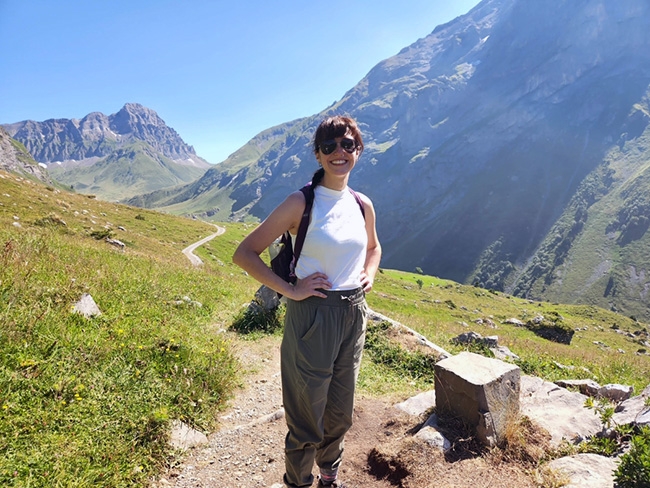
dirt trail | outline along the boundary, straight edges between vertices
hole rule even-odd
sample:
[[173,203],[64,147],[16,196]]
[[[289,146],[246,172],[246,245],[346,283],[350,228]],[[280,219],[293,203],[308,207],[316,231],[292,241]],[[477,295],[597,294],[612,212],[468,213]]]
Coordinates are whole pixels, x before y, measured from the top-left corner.
[[194,250],[198,247],[208,242],[216,237],[221,235],[225,233],[226,229],[213,224],[217,228],[217,232],[206,237],[194,243],[182,250],[182,253],[190,260],[193,265],[197,266],[203,263],[199,257],[194,254]]
[[[236,353],[240,360],[245,374],[243,384],[223,413],[219,430],[209,435],[207,445],[188,451],[180,464],[171,469],[153,484],[152,488],[170,487],[183,488],[247,488],[268,487],[281,482],[284,471],[283,447],[286,428],[282,409],[279,364],[280,337],[266,337],[255,341],[244,341],[238,338],[233,339]],[[354,424],[346,438],[346,448],[341,476],[352,488],[394,488],[461,487],[522,488],[536,486],[520,466],[503,464],[497,466],[478,456],[460,456],[459,460],[447,457],[426,445],[410,440],[414,431],[424,419],[414,418],[400,412],[388,401],[358,395],[355,408]]]

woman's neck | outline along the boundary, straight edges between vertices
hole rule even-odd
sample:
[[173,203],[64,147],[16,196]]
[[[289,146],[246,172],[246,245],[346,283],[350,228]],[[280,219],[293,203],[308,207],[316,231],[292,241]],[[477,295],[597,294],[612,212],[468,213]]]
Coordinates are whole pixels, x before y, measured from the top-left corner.
[[321,181],[320,185],[332,190],[341,191],[346,188],[348,183],[349,175],[345,175],[345,177],[340,178],[336,178],[332,177],[326,173]]

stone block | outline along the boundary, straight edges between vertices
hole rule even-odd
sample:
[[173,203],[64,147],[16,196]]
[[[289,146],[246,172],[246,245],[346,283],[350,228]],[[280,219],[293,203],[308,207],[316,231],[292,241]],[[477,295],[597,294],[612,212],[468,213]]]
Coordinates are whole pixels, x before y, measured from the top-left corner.
[[435,367],[436,412],[440,415],[447,415],[460,418],[475,430],[479,440],[490,447],[503,442],[508,424],[516,421],[519,414],[520,370],[517,366],[498,360],[467,352],[464,352],[438,362]]

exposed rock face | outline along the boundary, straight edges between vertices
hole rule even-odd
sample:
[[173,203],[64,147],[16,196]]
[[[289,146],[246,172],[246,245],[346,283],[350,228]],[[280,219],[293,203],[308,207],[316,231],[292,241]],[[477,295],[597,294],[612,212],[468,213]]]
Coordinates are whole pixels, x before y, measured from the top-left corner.
[[107,116],[98,112],[91,113],[81,119],[51,119],[43,122],[25,121],[9,124],[4,126],[12,137],[22,142],[37,161],[47,163],[107,156],[118,147],[126,145],[136,140],[143,141],[165,156],[175,161],[200,167],[208,167],[207,163],[197,156],[192,146],[187,145],[173,128],[168,127],[155,111],[135,103],[127,103],[118,113]]
[[17,141],[13,140],[4,129],[0,126],[0,169],[14,173],[22,174],[27,176],[31,176],[47,183],[51,183],[51,179],[45,169],[37,164],[32,158]]

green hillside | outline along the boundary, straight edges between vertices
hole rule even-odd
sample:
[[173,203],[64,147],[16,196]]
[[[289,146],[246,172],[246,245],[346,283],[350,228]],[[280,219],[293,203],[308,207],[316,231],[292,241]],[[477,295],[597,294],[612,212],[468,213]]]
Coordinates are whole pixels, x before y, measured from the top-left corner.
[[163,187],[171,187],[193,181],[205,173],[205,168],[182,166],[152,149],[146,142],[138,141],[115,150],[108,156],[89,166],[81,166],[60,168],[55,165],[50,165],[51,174],[59,182],[73,187],[76,191],[87,194],[93,194],[104,200],[116,201]]
[[[251,228],[251,224],[220,224],[228,230],[196,251],[205,263],[195,269],[180,250],[215,231],[213,226],[207,223],[97,200],[46,186],[0,171],[0,486],[146,486],[174,457],[167,443],[171,420],[180,419],[204,432],[218,428],[218,414],[242,376],[231,349],[233,341],[255,340],[255,334],[244,338],[235,334],[231,327],[259,285],[230,262],[235,246]],[[522,371],[552,379],[562,377],[590,377],[599,382],[632,384],[638,392],[650,378],[650,356],[643,352],[648,332],[646,324],[594,307],[532,302],[415,273],[382,270],[368,299],[372,308],[413,328],[452,353],[462,349],[450,341],[459,333],[473,330],[483,335],[495,335],[518,356]],[[360,379],[361,392],[371,395],[402,396],[433,387],[431,373],[406,365],[399,355],[376,354],[378,342],[386,353],[399,348],[377,335],[381,324],[374,324]],[[513,316],[525,322],[541,314],[549,327],[573,331],[570,344],[550,341],[531,328],[502,323]],[[103,314],[90,319],[72,312],[72,305],[85,293],[90,293]],[[124,251],[105,242],[107,236],[124,242]],[[584,367],[571,371],[559,365]]]
[[[643,133],[628,141],[621,141],[609,151],[601,164],[580,185],[575,195],[534,256],[518,277],[512,290],[515,295],[595,305],[647,320],[650,314],[647,278],[647,267],[650,262],[650,200],[647,193],[650,182],[650,128],[644,127]],[[647,113],[647,103],[634,109],[640,112]],[[634,111],[630,118],[634,120]]]

